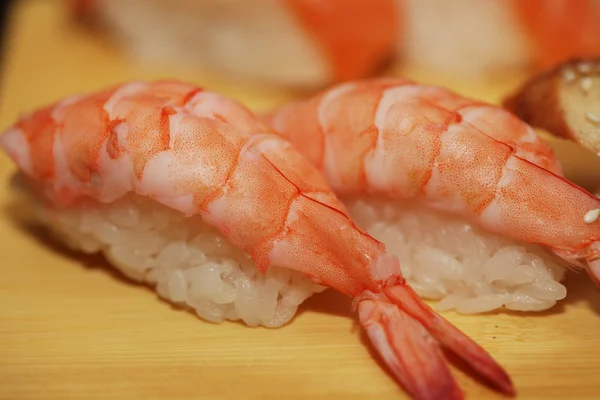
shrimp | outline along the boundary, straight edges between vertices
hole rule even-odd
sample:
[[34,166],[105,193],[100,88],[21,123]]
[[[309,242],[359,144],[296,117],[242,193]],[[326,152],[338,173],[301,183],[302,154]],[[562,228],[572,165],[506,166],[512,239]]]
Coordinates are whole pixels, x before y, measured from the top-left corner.
[[338,195],[382,195],[397,199],[415,199],[432,209],[444,211],[471,221],[486,230],[525,242],[543,245],[571,264],[587,267],[588,274],[596,283],[600,283],[600,220],[588,218],[599,214],[600,200],[585,190],[563,178],[560,165],[550,147],[536,135],[532,128],[501,108],[462,97],[441,87],[421,85],[402,78],[376,78],[337,85],[311,98],[283,106],[265,118],[319,169]]
[[144,196],[189,216],[199,215],[238,247],[249,253],[261,272],[276,266],[301,272],[316,283],[333,288],[354,299],[360,323],[396,378],[415,399],[463,398],[461,392],[451,375],[439,346],[447,346],[505,394],[515,394],[510,378],[486,351],[423,303],[403,278],[398,259],[385,253],[385,246],[356,227],[340,202],[317,170],[286,141],[243,106],[221,96],[181,81],[130,82],[92,95],[71,97],[24,117],[0,137],[0,144],[47,201],[67,207],[90,198],[100,202],[111,202],[131,192]]

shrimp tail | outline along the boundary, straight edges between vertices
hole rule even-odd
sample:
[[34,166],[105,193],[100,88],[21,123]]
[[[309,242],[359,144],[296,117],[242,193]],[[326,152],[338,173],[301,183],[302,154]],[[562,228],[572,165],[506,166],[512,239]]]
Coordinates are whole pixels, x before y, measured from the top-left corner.
[[507,373],[492,358],[485,350],[426,305],[408,285],[403,284],[386,288],[381,296],[367,297],[359,302],[358,307],[359,319],[376,349],[399,382],[416,399],[422,400],[439,399],[462,399],[463,395],[452,376],[441,348],[443,346],[449,349],[462,359],[476,372],[486,379],[490,384],[501,392],[511,396],[515,396],[515,389]]
[[413,398],[421,400],[430,399],[463,399],[463,394],[457,385],[450,372],[440,348],[420,322],[395,305],[384,301],[370,300],[362,300],[358,306],[359,318],[374,346],[398,381]]

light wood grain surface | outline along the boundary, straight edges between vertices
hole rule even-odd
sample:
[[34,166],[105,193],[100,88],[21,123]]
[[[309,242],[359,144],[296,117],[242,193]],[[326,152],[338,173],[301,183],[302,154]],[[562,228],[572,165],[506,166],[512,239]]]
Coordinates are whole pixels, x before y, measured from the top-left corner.
[[[0,158],[0,362],[0,399],[86,399],[91,398],[136,399],[172,398],[183,399],[400,399],[407,398],[375,360],[355,324],[349,300],[331,290],[308,301],[293,322],[279,330],[253,329],[234,323],[215,325],[203,322],[190,313],[172,308],[147,288],[134,285],[113,272],[101,258],[83,258],[64,251],[17,223],[11,208],[8,181],[14,167],[3,154]],[[0,129],[4,129],[22,113],[75,92],[88,91],[125,80],[176,77],[196,82],[248,103],[253,108],[260,111],[293,97],[292,93],[234,81],[183,68],[136,66],[125,60],[108,43],[68,24],[58,1],[21,1],[13,16],[0,90]],[[551,311],[538,314],[498,314],[468,317],[449,312],[445,316],[490,351],[512,376],[521,399],[600,399],[600,294],[583,275],[568,274],[568,298]],[[552,141],[570,178],[591,189],[600,179],[600,164],[595,157],[567,143]],[[442,83],[467,94],[494,102],[517,81],[517,77],[484,85],[455,82],[406,72],[423,81]],[[470,399],[496,399],[501,398],[455,367],[453,371]]]

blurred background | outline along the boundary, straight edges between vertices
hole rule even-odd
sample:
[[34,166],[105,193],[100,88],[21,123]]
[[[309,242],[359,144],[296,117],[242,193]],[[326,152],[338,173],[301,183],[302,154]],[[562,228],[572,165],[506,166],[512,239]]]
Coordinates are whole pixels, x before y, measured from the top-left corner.
[[258,112],[338,82],[378,75],[404,75],[424,83],[440,84],[470,96],[496,103],[531,73],[572,57],[600,55],[600,0],[261,0],[4,0],[2,4],[2,52],[0,63],[0,130],[31,109],[76,92],[85,92],[133,79],[175,78],[189,81],[238,99]]
[[13,0],[7,0],[5,1],[0,1],[0,72],[1,74],[1,69],[3,65],[3,60],[5,52],[4,51],[4,45],[6,38],[7,21],[9,12],[9,8]]

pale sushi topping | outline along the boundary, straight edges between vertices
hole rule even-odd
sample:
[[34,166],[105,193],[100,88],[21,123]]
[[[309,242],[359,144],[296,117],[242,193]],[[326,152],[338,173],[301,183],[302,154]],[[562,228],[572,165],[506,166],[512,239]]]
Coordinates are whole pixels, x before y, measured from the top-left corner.
[[592,209],[585,214],[584,218],[584,222],[588,224],[590,224],[596,222],[600,216],[600,209]]
[[576,78],[576,74],[572,69],[568,68],[562,70],[562,76],[564,81],[569,82],[573,82]]
[[586,112],[585,115],[586,119],[587,119],[591,122],[596,124],[600,124],[600,116],[591,112]]
[[582,79],[580,84],[582,91],[583,89],[586,93],[587,92],[592,88],[593,84],[593,82],[591,78],[587,77]]

